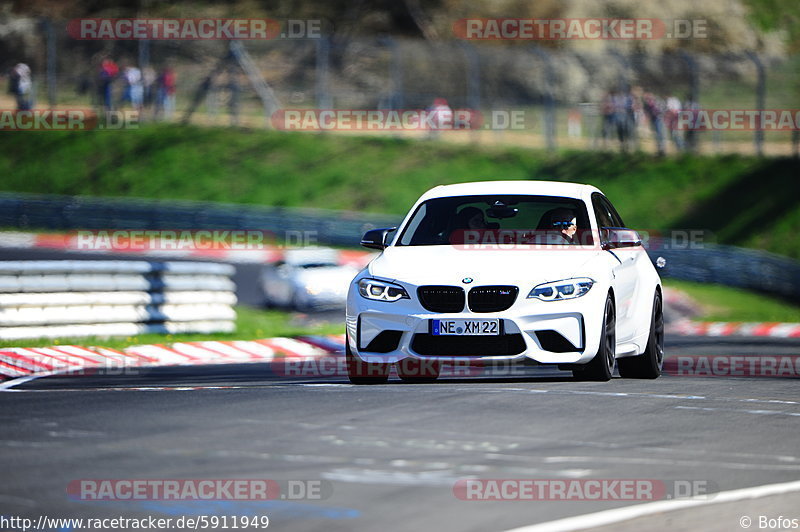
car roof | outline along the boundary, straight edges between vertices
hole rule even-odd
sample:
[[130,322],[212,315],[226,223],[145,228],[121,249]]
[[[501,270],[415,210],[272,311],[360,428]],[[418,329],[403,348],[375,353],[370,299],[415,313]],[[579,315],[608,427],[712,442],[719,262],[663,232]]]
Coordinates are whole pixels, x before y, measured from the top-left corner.
[[496,181],[488,181],[470,182],[447,185],[440,185],[429,190],[418,201],[424,201],[432,198],[458,196],[493,194],[507,194],[553,196],[587,199],[594,192],[601,192],[596,187],[589,185],[569,182],[524,180],[500,180]]

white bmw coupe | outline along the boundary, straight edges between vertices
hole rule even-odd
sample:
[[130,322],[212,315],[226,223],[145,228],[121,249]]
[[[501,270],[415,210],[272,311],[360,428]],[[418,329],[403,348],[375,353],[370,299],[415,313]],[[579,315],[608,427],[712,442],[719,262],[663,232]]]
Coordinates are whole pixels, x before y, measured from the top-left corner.
[[438,186],[421,195],[399,227],[367,231],[360,244],[383,252],[354,278],[348,290],[346,318],[346,353],[349,378],[355,384],[386,383],[392,364],[403,381],[436,380],[443,365],[456,361],[479,365],[529,360],[571,371],[576,379],[609,381],[617,365],[621,377],[654,379],[661,374],[664,336],[661,281],[636,232],[627,228],[609,200],[593,185],[540,181],[491,181]]

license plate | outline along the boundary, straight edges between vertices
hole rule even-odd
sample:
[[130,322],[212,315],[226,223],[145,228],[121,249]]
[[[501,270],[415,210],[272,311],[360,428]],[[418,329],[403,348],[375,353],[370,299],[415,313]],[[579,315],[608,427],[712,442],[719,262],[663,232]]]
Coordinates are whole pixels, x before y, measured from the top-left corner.
[[450,319],[436,320],[431,320],[431,331],[432,335],[459,335],[463,336],[482,335],[500,335],[499,319],[481,319],[477,320],[465,319]]

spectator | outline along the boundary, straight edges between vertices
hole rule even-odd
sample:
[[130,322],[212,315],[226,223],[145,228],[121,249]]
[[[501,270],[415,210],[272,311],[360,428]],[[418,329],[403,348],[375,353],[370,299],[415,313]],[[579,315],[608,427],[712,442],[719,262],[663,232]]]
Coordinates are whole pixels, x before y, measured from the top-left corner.
[[164,67],[158,77],[157,82],[158,87],[156,111],[156,115],[162,115],[165,120],[170,120],[174,112],[175,108],[176,76],[172,68]]
[[116,63],[111,58],[104,58],[101,63],[99,73],[99,82],[98,87],[100,98],[106,111],[113,110],[113,83],[119,73],[119,69]]
[[625,94],[626,116],[626,140],[629,147],[638,149],[639,131],[639,126],[643,123],[644,119],[642,105],[642,88],[639,86],[634,86]]
[[608,140],[613,134],[614,124],[614,101],[612,91],[607,91],[602,100],[601,109],[602,120],[601,133],[603,149],[605,148]]
[[612,131],[616,133],[622,151],[626,151],[626,147],[630,130],[629,123],[629,109],[633,107],[629,105],[629,98],[625,91],[619,90],[612,95],[612,122],[613,126]]
[[683,151],[684,147],[684,143],[682,133],[678,128],[678,117],[681,110],[681,102],[676,96],[668,96],[666,102],[666,109],[664,115],[665,128],[669,133],[677,151]]
[[141,111],[143,103],[143,92],[142,75],[140,69],[134,66],[126,66],[123,70],[122,77],[125,83],[123,95],[121,103],[129,102],[136,111]]
[[568,130],[568,136],[572,138],[577,138],[581,137],[582,133],[582,116],[580,110],[576,108],[573,108],[569,111],[567,120]]
[[445,98],[436,98],[430,110],[436,127],[429,130],[429,137],[434,138],[438,137],[441,131],[453,127],[453,112]]
[[155,86],[157,79],[157,75],[154,69],[148,65],[142,69],[143,102],[143,106],[148,108],[154,104],[155,98]]
[[26,111],[32,108],[31,96],[32,92],[32,86],[31,69],[26,63],[19,63],[11,69],[9,76],[9,92],[15,96],[18,111]]
[[665,151],[664,140],[664,122],[663,118],[664,112],[664,104],[662,100],[650,92],[645,92],[642,97],[643,103],[643,111],[649,122],[656,141],[657,150],[659,155],[664,155]]

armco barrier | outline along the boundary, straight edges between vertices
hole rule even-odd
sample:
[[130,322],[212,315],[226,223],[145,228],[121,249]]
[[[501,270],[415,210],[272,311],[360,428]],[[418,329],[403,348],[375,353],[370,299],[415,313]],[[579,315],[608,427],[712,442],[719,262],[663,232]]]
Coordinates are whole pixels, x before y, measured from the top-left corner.
[[272,231],[279,239],[311,233],[319,244],[350,246],[356,245],[365,231],[377,227],[395,226],[402,220],[398,217],[353,212],[298,208],[287,208],[172,200],[167,201],[145,200],[133,198],[103,199],[94,197],[0,193],[0,227],[32,228],[55,230],[117,230],[251,230]]
[[706,283],[714,283],[777,295],[795,300],[800,299],[800,263],[791,259],[762,251],[725,245],[705,244],[688,248],[660,239],[651,239],[648,245],[648,254],[654,263],[662,256],[666,261],[665,267],[659,269],[659,273],[662,277]]
[[[235,229],[272,231],[279,237],[285,237],[288,229],[295,234],[312,233],[316,243],[355,247],[366,229],[395,226],[402,222],[400,217],[355,212],[239,205],[170,200],[162,201],[135,199],[110,199],[30,194],[0,193],[0,227],[32,228],[65,231],[80,229],[92,230],[133,229],[162,230],[218,230]],[[661,276],[701,282],[711,282],[800,299],[800,264],[790,259],[761,251],[722,245],[704,244],[687,248],[658,238],[651,238],[648,243],[648,253],[654,263],[658,257],[666,258],[666,267],[660,270]]]
[[236,269],[229,264],[194,262],[105,261],[61,261],[0,261],[0,339],[23,339],[27,338],[134,335],[144,333],[229,332],[234,330],[235,310],[231,307],[236,303],[235,286],[231,278]]

